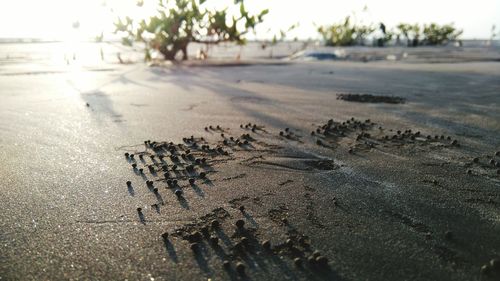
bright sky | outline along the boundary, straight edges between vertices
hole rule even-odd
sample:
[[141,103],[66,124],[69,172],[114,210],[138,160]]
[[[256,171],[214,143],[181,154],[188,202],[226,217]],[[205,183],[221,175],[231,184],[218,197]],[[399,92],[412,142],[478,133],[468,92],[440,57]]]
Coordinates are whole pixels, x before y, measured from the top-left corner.
[[[436,22],[441,24],[454,22],[455,26],[464,29],[463,39],[478,38],[490,38],[492,24],[497,25],[497,34],[500,29],[500,0],[477,0],[473,1],[441,0],[350,0],[346,1],[326,0],[246,0],[246,6],[251,10],[270,8],[270,13],[265,17],[266,22],[259,30],[258,38],[272,37],[273,34],[266,32],[270,28],[276,32],[297,22],[301,25],[288,37],[309,38],[317,38],[316,28],[314,24],[326,24],[341,21],[345,16],[356,12],[357,19],[365,23],[376,23],[383,21],[389,28],[400,22],[417,23]],[[0,0],[0,38],[16,38],[23,37],[52,39],[85,38],[92,38],[102,32],[109,34],[113,29],[114,16],[110,8],[115,7],[114,13],[138,14],[133,0]],[[77,21],[81,24],[76,33],[71,24]],[[362,12],[365,5],[369,8],[366,12]],[[218,3],[222,0],[209,0]]]

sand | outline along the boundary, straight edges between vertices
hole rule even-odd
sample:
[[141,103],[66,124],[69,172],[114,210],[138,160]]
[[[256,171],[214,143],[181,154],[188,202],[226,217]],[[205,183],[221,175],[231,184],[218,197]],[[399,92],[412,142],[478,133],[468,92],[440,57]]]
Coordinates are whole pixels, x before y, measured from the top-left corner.
[[[138,62],[126,65],[75,60],[68,65],[38,60],[7,62],[0,69],[0,158],[1,162],[0,271],[1,280],[309,280],[495,280],[499,275],[491,266],[488,275],[480,274],[481,267],[500,255],[500,176],[496,165],[500,159],[495,153],[500,150],[500,63],[493,61],[458,61],[442,63],[391,61],[265,61],[248,58],[246,64],[230,66],[186,65],[152,67]],[[362,103],[337,99],[340,94],[393,96],[404,99],[405,103]],[[238,220],[243,220],[244,227],[236,227]]]

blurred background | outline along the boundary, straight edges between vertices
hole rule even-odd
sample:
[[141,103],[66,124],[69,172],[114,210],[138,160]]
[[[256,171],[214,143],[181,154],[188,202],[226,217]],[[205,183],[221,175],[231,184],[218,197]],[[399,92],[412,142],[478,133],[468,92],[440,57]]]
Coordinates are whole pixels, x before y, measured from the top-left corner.
[[[493,25],[500,26],[500,1],[494,0],[461,1],[445,0],[438,1],[432,0],[410,1],[387,0],[369,1],[364,0],[342,1],[318,0],[300,1],[278,0],[253,0],[245,2],[248,10],[253,12],[264,9],[269,9],[269,13],[264,23],[257,28],[256,39],[269,39],[276,32],[298,22],[299,26],[290,33],[290,38],[307,39],[319,39],[315,25],[323,25],[341,20],[346,16],[355,12],[357,17],[364,22],[383,22],[389,27],[401,22],[421,23],[434,22],[441,24],[452,23],[464,30],[463,39],[488,39],[491,35],[491,29]],[[29,0],[19,1],[1,0],[0,19],[0,38],[33,38],[49,40],[64,40],[76,37],[81,40],[89,40],[103,33],[106,38],[113,38],[114,20],[117,15],[125,15],[136,17],[147,12],[143,9],[138,9],[135,1],[103,0]],[[232,1],[223,0],[208,4],[221,8],[230,5]],[[156,5],[156,0],[151,2]]]
[[[263,21],[244,37],[248,41],[244,48],[232,43],[224,43],[210,49],[193,43],[188,46],[190,58],[199,57],[200,50],[210,58],[234,59],[263,58],[350,58],[355,60],[400,59],[411,58],[415,50],[387,50],[355,49],[347,50],[320,49],[328,43],[327,36],[317,31],[321,27],[343,22],[348,16],[353,24],[371,27],[373,31],[360,45],[365,47],[374,45],[380,33],[380,22],[394,33],[383,45],[400,47],[401,32],[395,28],[401,23],[416,24],[423,25],[431,22],[440,25],[452,24],[460,32],[460,46],[473,47],[489,47],[498,45],[500,21],[500,1],[494,0],[460,1],[447,0],[439,1],[432,0],[412,1],[383,0],[369,2],[365,0],[343,1],[311,0],[307,1],[267,0],[245,1],[246,10],[250,13],[257,13],[265,9],[269,10]],[[129,17],[135,20],[148,18],[157,8],[157,1],[140,1],[140,8],[135,1],[103,0],[53,0],[39,1],[35,0],[15,1],[1,0],[0,19],[0,64],[10,64],[21,61],[25,63],[41,60],[62,65],[77,64],[95,65],[103,62],[124,63],[136,62],[144,59],[143,51],[139,45],[129,48],[121,44],[121,35],[115,32],[115,23],[118,18]],[[218,10],[228,9],[229,16],[238,10],[237,1],[208,1],[203,4],[207,9]],[[329,44],[337,47],[343,44]]]

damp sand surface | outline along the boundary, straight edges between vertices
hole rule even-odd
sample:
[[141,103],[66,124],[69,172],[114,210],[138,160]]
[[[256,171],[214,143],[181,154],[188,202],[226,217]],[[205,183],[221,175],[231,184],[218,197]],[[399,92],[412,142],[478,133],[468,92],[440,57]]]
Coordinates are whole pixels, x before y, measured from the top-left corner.
[[[67,279],[132,280],[420,280],[495,280],[498,274],[491,266],[488,275],[480,275],[481,267],[500,255],[500,177],[498,170],[500,143],[500,66],[497,62],[411,63],[379,61],[373,62],[326,62],[296,61],[284,63],[248,63],[229,67],[204,65],[149,66],[140,64],[48,68],[17,63],[14,71],[4,65],[0,74],[0,161],[1,195],[0,232],[0,277],[4,280],[63,280]],[[336,97],[343,94],[400,97],[405,103],[348,102]]]

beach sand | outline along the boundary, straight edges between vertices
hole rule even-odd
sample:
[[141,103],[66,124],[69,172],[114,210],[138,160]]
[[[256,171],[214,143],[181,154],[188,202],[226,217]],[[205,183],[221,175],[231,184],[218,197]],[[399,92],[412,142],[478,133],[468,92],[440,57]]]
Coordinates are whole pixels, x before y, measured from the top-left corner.
[[[488,274],[481,274],[481,267],[500,255],[500,155],[495,155],[500,149],[500,64],[495,61],[407,62],[379,60],[366,63],[358,61],[248,60],[242,65],[191,63],[168,66],[149,66],[142,63],[93,65],[54,65],[45,61],[6,63],[0,69],[0,158],[2,165],[0,172],[0,280],[389,280],[495,280],[500,273],[490,266]],[[338,94],[388,96],[381,99],[339,99]],[[397,103],[384,103],[397,97]]]

